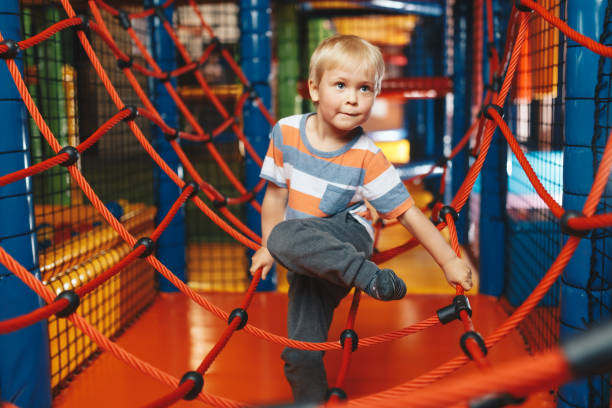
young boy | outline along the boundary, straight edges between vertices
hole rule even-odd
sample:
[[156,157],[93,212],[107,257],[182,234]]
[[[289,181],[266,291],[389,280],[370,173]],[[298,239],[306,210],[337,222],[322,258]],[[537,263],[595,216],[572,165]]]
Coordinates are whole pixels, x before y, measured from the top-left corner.
[[[308,84],[311,97],[316,107],[316,113],[292,116],[280,120],[272,130],[270,144],[260,176],[269,181],[262,205],[262,246],[252,257],[251,274],[262,268],[262,278],[266,276],[275,260],[287,268],[289,285],[288,334],[291,339],[314,342],[326,341],[335,308],[352,287],[357,287],[370,296],[383,301],[402,299],[406,292],[405,283],[390,269],[381,269],[368,259],[372,253],[373,231],[364,199],[368,201],[384,219],[398,219],[403,226],[418,239],[442,268],[449,283],[461,285],[466,291],[472,287],[470,267],[458,258],[439,232],[416,206],[393,167],[360,127],[368,118],[376,95],[380,90],[385,66],[379,49],[357,36],[336,35],[321,42],[311,57]],[[286,348],[282,354],[285,365],[285,373],[297,402],[320,402],[325,399],[328,386],[321,351],[308,351]]]

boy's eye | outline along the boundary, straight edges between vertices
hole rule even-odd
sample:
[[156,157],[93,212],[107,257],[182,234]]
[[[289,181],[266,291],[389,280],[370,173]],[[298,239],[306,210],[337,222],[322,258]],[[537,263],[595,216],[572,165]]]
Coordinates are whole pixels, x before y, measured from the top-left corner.
[[345,85],[343,82],[337,82],[336,84],[336,88],[340,89],[344,89]]
[[364,85],[360,87],[360,91],[365,92],[369,92],[371,90],[370,86],[366,85]]

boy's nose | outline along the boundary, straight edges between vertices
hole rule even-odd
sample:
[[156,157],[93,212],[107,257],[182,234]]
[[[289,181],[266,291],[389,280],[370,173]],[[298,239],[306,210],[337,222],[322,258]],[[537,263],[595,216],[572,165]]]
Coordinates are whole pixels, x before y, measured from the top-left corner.
[[346,93],[346,100],[348,103],[355,104],[357,101],[357,93],[354,91],[350,91]]

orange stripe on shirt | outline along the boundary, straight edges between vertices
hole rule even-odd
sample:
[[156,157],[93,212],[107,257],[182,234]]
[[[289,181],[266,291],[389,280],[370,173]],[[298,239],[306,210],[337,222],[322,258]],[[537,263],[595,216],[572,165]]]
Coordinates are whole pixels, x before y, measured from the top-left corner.
[[[350,167],[361,168],[363,163],[373,159],[379,153],[374,153],[366,149],[351,149],[339,156],[327,157],[316,156],[318,159],[339,164],[345,166]],[[288,125],[282,125],[281,130],[283,133],[284,145],[290,146],[295,148],[302,153],[313,156],[301,139],[299,129],[293,127]]]
[[363,183],[366,184],[374,180],[383,173],[389,168],[390,164],[381,151],[379,151],[372,159],[370,163],[368,163],[367,167],[367,171],[365,175]]
[[414,206],[414,201],[412,197],[410,197],[410,198],[403,202],[401,205],[397,207],[392,211],[385,214],[379,214],[382,218],[387,219],[394,219],[398,217],[413,206]]
[[294,190],[290,190],[288,200],[288,206],[295,210],[308,214],[319,217],[323,217],[328,216],[318,208],[321,200],[319,198]]
[[269,146],[267,151],[266,152],[266,157],[270,157],[274,160],[275,166],[282,168],[284,164],[283,155],[282,150],[281,150],[275,145],[273,140],[270,140]]

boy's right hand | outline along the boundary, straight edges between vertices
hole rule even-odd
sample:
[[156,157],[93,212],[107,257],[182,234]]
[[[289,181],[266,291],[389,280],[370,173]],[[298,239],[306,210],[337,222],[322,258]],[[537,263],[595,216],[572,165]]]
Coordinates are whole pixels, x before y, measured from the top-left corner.
[[252,258],[252,263],[249,271],[253,276],[261,266],[262,269],[261,280],[265,279],[267,275],[274,263],[274,259],[266,247],[262,247],[256,251]]

